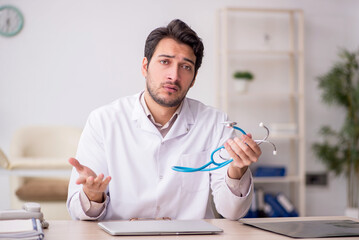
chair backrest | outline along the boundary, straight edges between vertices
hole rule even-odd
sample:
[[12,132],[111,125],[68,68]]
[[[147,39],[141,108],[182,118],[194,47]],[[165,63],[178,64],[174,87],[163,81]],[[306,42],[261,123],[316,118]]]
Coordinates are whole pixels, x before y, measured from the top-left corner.
[[0,148],[0,167],[5,168],[5,169],[8,168],[9,164],[9,162],[6,156],[2,150]]
[[64,157],[75,156],[79,140],[82,130],[78,128],[66,126],[28,126],[20,129],[15,133],[11,143],[10,150],[10,158],[60,158]]

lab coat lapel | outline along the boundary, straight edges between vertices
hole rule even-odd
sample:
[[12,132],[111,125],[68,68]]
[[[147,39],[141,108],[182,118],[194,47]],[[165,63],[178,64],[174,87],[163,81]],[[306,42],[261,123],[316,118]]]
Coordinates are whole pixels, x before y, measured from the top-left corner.
[[145,131],[156,134],[161,136],[161,135],[158,130],[154,125],[148,118],[145,113],[140,102],[140,99],[141,93],[137,95],[132,114],[132,120],[133,120],[137,123],[137,127],[140,128]]
[[189,132],[191,127],[194,123],[194,117],[189,105],[187,97],[186,99],[185,97],[182,108],[170,131],[167,134],[164,139],[165,141],[168,140],[172,139],[185,134]]

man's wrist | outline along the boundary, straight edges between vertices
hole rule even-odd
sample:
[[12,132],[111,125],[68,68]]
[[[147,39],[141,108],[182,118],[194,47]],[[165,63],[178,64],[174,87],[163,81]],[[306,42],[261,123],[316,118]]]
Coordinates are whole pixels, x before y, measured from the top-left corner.
[[86,195],[89,200],[90,201],[99,203],[103,203],[104,201],[104,195],[103,191],[102,193],[89,193],[85,191],[87,190],[84,190],[85,195]]
[[229,178],[236,179],[241,179],[244,174],[247,170],[248,168],[247,166],[242,168],[231,166],[233,165],[229,165],[229,167],[227,173]]

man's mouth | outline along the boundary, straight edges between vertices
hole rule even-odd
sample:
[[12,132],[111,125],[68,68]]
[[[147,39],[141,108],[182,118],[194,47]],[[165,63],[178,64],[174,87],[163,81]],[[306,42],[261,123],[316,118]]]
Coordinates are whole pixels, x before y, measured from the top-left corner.
[[164,87],[162,88],[164,88],[169,92],[173,93],[178,91],[180,89],[175,85],[166,84],[162,86]]

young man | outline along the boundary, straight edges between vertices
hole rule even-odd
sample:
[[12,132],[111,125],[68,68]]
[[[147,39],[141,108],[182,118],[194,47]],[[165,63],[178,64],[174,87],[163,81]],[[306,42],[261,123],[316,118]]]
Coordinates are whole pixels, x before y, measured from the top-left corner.
[[[214,218],[209,198],[211,188],[216,209],[223,217],[234,220],[244,216],[250,206],[253,189],[252,177],[248,166],[259,159],[261,151],[249,134],[240,139],[235,136],[233,129],[226,128],[220,123],[228,120],[224,113],[192,99],[186,98],[187,91],[194,85],[198,69],[201,65],[203,54],[203,43],[196,33],[183,22],[179,20],[174,20],[166,27],[158,28],[151,32],[146,41],[144,58],[142,62],[142,73],[146,80],[146,87],[144,92],[120,99],[91,113],[88,119],[78,146],[77,159],[73,158],[68,160],[74,167],[70,181],[67,205],[73,219],[90,220],[113,220],[137,218],[156,218],[189,219]],[[211,152],[223,144],[234,161],[225,167],[214,171],[189,173],[177,172],[170,168],[174,166],[199,167],[210,161]]]

